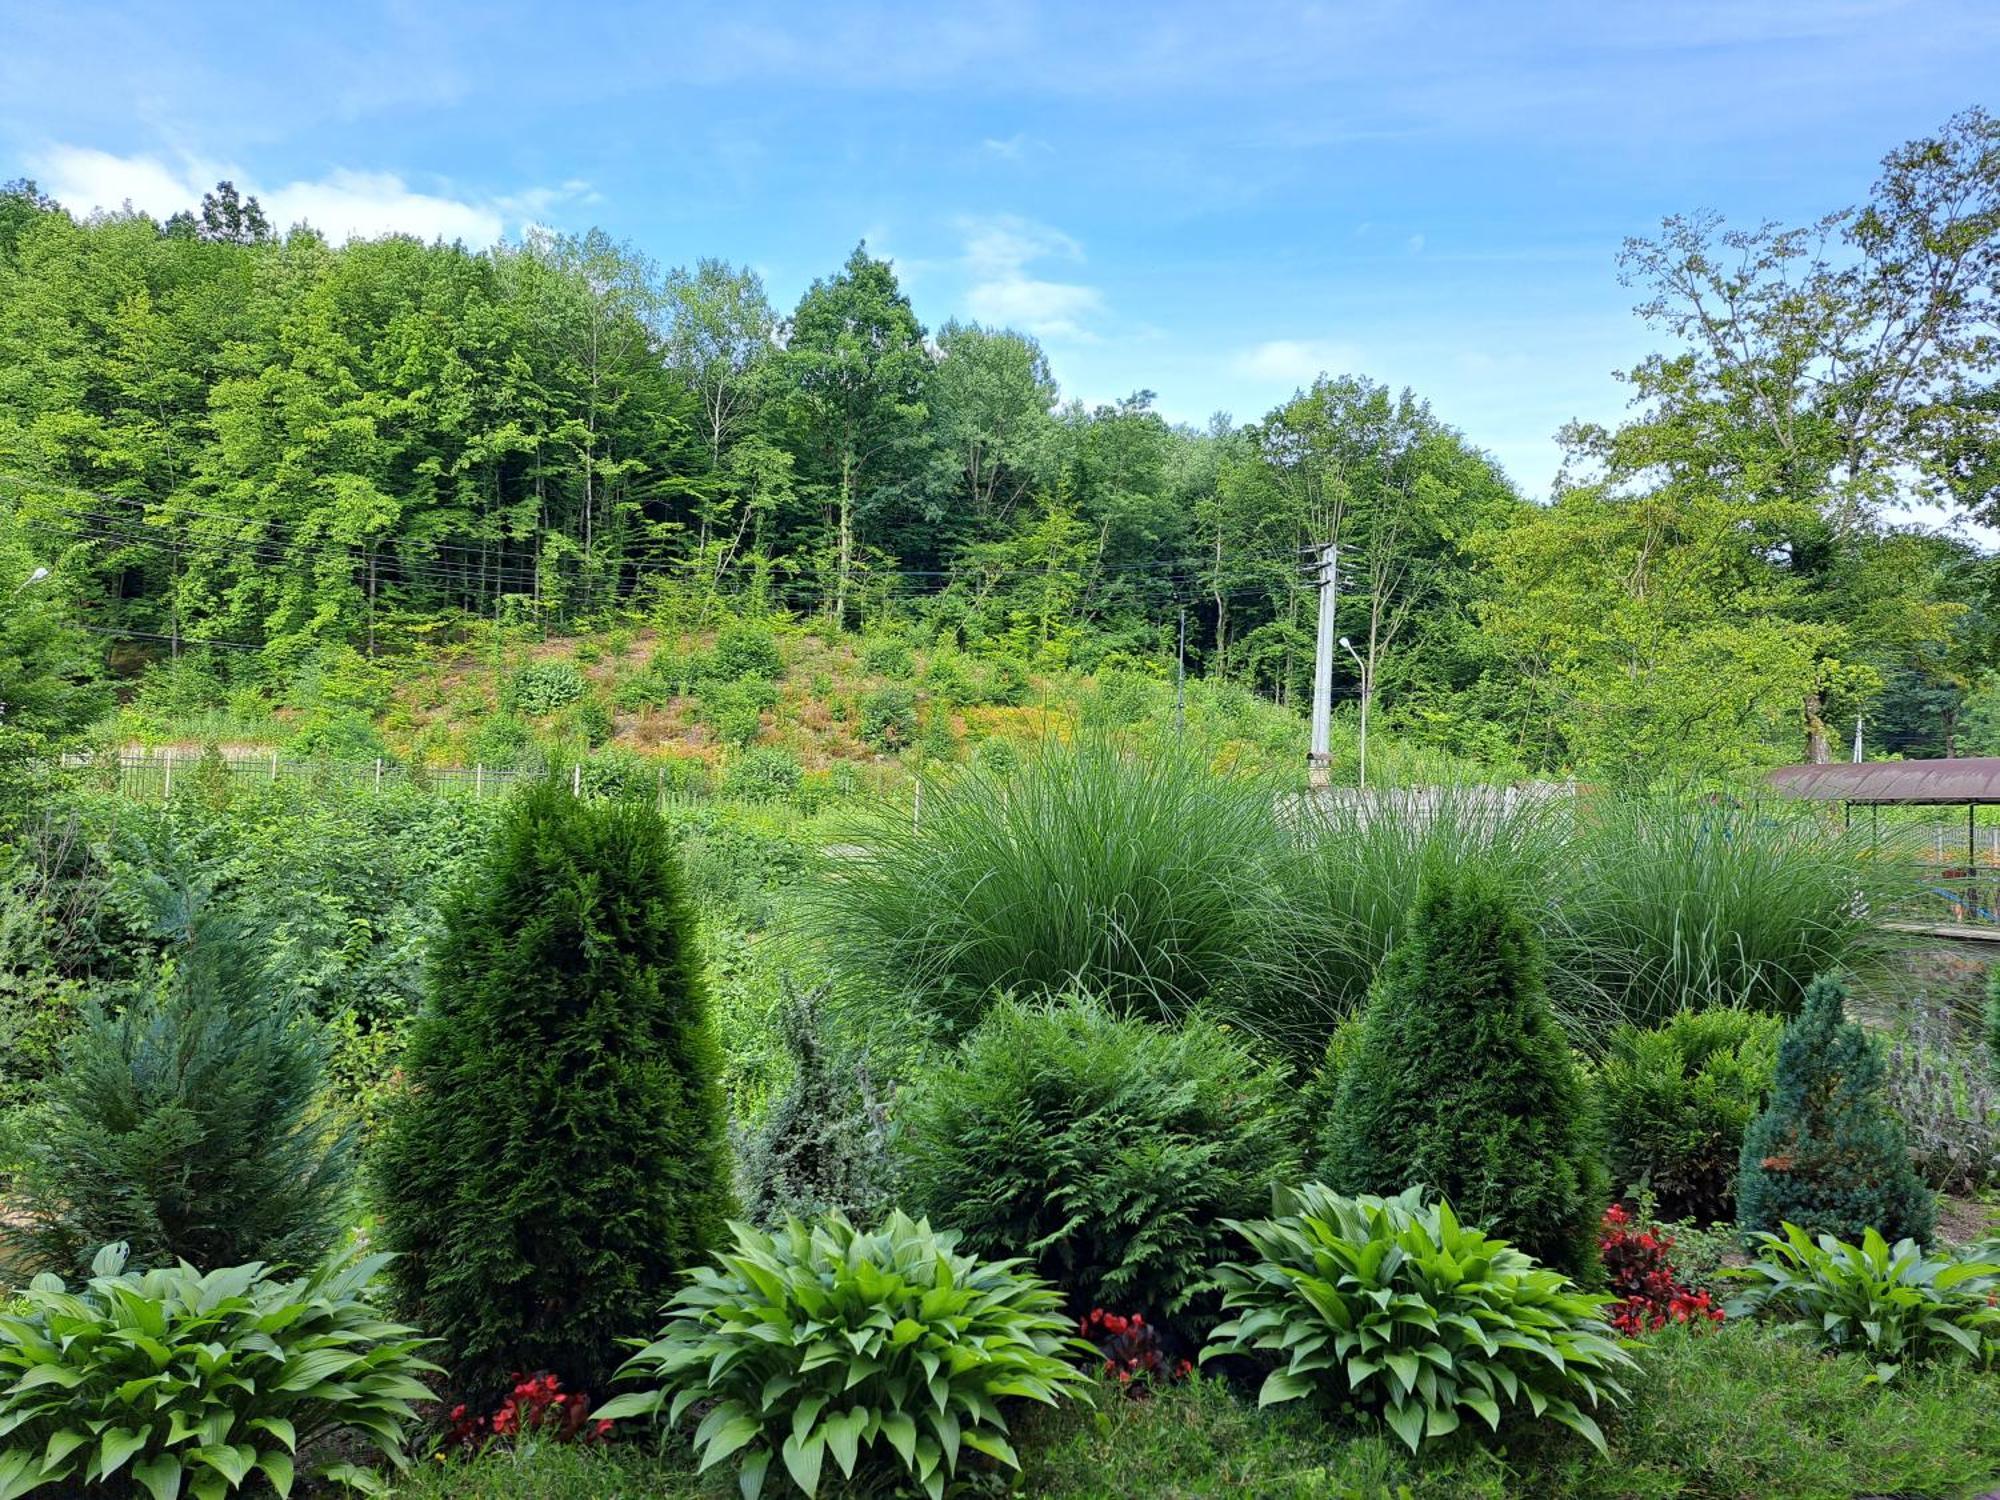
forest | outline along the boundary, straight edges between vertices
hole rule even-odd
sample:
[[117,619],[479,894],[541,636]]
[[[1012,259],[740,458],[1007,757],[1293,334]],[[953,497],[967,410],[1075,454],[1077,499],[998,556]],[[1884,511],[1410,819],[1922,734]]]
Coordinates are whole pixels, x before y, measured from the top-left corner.
[[65,741],[148,674],[192,662],[221,686],[283,704],[339,661],[408,662],[488,625],[552,637],[665,618],[703,622],[774,611],[844,629],[898,631],[1035,673],[1188,672],[1296,709],[1309,686],[1316,605],[1302,550],[1332,540],[1341,549],[1335,701],[1352,708],[1366,679],[1377,733],[1487,767],[1635,785],[1716,778],[1846,751],[1859,719],[1869,755],[1934,756],[2000,752],[1992,561],[1934,517],[2000,520],[2000,123],[1976,108],[1886,155],[1870,196],[1806,224],[1734,225],[1693,208],[1625,245],[1619,265],[1658,351],[1623,374],[1632,401],[1617,425],[1571,424],[1553,493],[1528,494],[1423,394],[1332,371],[1269,412],[1170,424],[1145,390],[1094,408],[1063,397],[1034,338],[970,322],[920,323],[891,265],[862,244],[785,310],[748,269],[711,257],[669,271],[602,234],[540,233],[486,248],[391,237],[333,245],[306,224],[280,229],[228,183],[163,223],[133,211],[79,217],[22,180],[0,191],[0,552],[14,597],[0,628],[9,677],[4,734],[27,746]]

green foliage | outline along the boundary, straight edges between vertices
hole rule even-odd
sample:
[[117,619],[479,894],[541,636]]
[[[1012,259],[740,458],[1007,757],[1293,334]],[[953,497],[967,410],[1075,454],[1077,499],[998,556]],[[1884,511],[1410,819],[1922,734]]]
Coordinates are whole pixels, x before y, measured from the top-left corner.
[[776,638],[768,628],[757,623],[740,621],[729,624],[718,632],[712,651],[704,664],[705,674],[726,681],[735,681],[747,677],[773,681],[783,674],[783,660]]
[[2000,965],[1989,971],[1987,994],[1983,1016],[1983,1039],[1989,1067],[1996,1082],[2000,1082]]
[[750,802],[783,801],[797,798],[803,784],[803,772],[796,758],[784,749],[776,747],[754,747],[733,761],[724,773],[723,786],[726,795]]
[[745,1133],[739,1149],[738,1175],[746,1215],[759,1226],[772,1227],[789,1218],[838,1211],[863,1224],[875,1222],[891,1198],[896,1166],[890,1155],[888,1113],[875,1096],[865,1065],[840,1055],[826,1025],[824,990],[797,991],[787,982],[772,1021],[791,1066],[791,1075],[759,1123]]
[[1378,1414],[1410,1450],[1456,1431],[1469,1413],[1497,1432],[1503,1417],[1526,1409],[1577,1430],[1603,1452],[1605,1438],[1589,1411],[1626,1398],[1619,1376],[1633,1365],[1601,1315],[1610,1298],[1586,1293],[1509,1245],[1463,1225],[1444,1202],[1424,1206],[1421,1188],[1394,1197],[1341,1197],[1315,1182],[1277,1196],[1275,1218],[1235,1225],[1259,1259],[1220,1268],[1225,1308],[1238,1315],[1217,1328],[1201,1357],[1269,1350],[1281,1360],[1260,1389],[1260,1406],[1308,1396]]
[[488,858],[448,905],[432,961],[432,1004],[419,1021],[405,1066],[408,1087],[387,1120],[373,1166],[385,1245],[401,1256],[391,1270],[411,1318],[444,1339],[461,1389],[485,1395],[515,1369],[551,1369],[572,1390],[602,1389],[616,1343],[675,1273],[715,1242],[729,1198],[715,1050],[689,910],[665,825],[645,803],[584,801],[547,782],[522,792],[509,807]]
[[908,685],[892,682],[870,690],[861,698],[858,731],[864,741],[880,750],[891,751],[910,745],[917,737],[918,721],[915,693]]
[[1781,1021],[1728,1007],[1705,1011],[1682,1011],[1656,1030],[1624,1025],[1613,1035],[1597,1071],[1598,1101],[1614,1186],[1623,1191],[1650,1190],[1664,1215],[1706,1223],[1734,1218],[1735,1181],[1746,1127],[1762,1107],[1772,1085]]
[[740,748],[749,746],[762,730],[762,712],[775,704],[775,694],[768,682],[754,677],[710,684],[703,688],[701,695],[701,716],[722,743]]
[[801,1492],[816,1494],[829,1456],[847,1479],[860,1472],[902,1475],[939,1500],[967,1448],[1019,1469],[999,1401],[1014,1396],[1052,1405],[1084,1384],[1063,1356],[1074,1343],[1052,1293],[1009,1261],[991,1262],[956,1253],[956,1237],[896,1212],[878,1230],[863,1233],[838,1214],[808,1224],[794,1219],[775,1235],[737,1225],[735,1246],[695,1272],[667,1309],[667,1326],[625,1365],[623,1378],[657,1383],[654,1389],[617,1397],[596,1415],[613,1419],[661,1413],[675,1425],[692,1404],[712,1402],[694,1435],[704,1468],[736,1455],[745,1500],[757,1500],[774,1458]]
[[1343,1073],[1324,1141],[1327,1179],[1345,1192],[1396,1191],[1402,1183],[1420,1183],[1448,1198],[1461,1212],[1570,1274],[1586,1275],[1595,1262],[1595,1227],[1605,1199],[1601,1168],[1589,1137],[1587,1100],[1565,1037],[1550,1013],[1543,987],[1540,945],[1525,913],[1493,872],[1471,864],[1454,872],[1426,873],[1406,928],[1378,975],[1364,1014],[1363,1032]]
[[584,698],[588,686],[576,665],[566,660],[548,660],[530,663],[519,670],[507,684],[503,697],[503,705],[510,711],[536,717],[552,714]]
[[[56,1276],[43,1274],[0,1315],[0,1369],[12,1378],[0,1397],[0,1494],[145,1493],[152,1500],[209,1500],[265,1481],[282,1496],[291,1494],[300,1450],[326,1457],[325,1439],[348,1432],[375,1446],[398,1470],[406,1467],[405,1436],[416,1420],[412,1403],[432,1399],[421,1378],[436,1369],[419,1355],[425,1341],[375,1310],[368,1289],[386,1257],[329,1262],[297,1280],[281,1281],[256,1262],[201,1273],[187,1265],[126,1272],[124,1247],[113,1244],[96,1255],[88,1282],[72,1292]],[[320,1469],[327,1479],[373,1489],[376,1476],[337,1459]]]
[[1760,1251],[1753,1264],[1735,1273],[1746,1285],[1730,1312],[1756,1312],[1787,1320],[1787,1328],[1832,1351],[1860,1353],[1874,1365],[1874,1379],[1889,1380],[1903,1367],[1944,1359],[1970,1359],[1987,1366],[2000,1356],[2000,1312],[1992,1298],[2000,1283],[2000,1265],[1975,1255],[1929,1258],[1914,1240],[1900,1239],[1893,1247],[1871,1227],[1856,1245],[1826,1233],[1815,1238],[1795,1224],[1785,1223],[1782,1234],[1759,1232],[1753,1238]]
[[949,1032],[970,1028],[997,993],[1056,994],[1073,987],[1100,996],[1116,1012],[1170,1019],[1211,1002],[1237,1021],[1283,1041],[1316,1046],[1325,1018],[1286,978],[1289,952],[1281,940],[1279,872],[1290,855],[1269,788],[1249,779],[1218,775],[1194,758],[1168,752],[1140,759],[1103,742],[1070,747],[1051,745],[1005,780],[977,770],[927,794],[919,827],[898,819],[867,830],[862,856],[842,861],[807,898],[828,960],[856,994],[903,997],[939,1017]]
[[962,1231],[970,1248],[984,1254],[1022,1253],[1081,1310],[1096,1305],[1135,1310],[1195,1328],[1213,1314],[1211,1267],[1228,1244],[1223,1220],[1259,1210],[1275,1186],[1295,1176],[1288,1084],[1281,1068],[1259,1061],[1230,1032],[1196,1017],[1175,1030],[1116,1016],[1095,1000],[998,1004],[955,1056],[923,1076],[901,1111],[908,1198],[939,1221]]
[[914,658],[908,642],[900,636],[884,635],[869,638],[862,643],[860,661],[863,672],[896,679],[909,678],[914,670]]
[[1909,1018],[1906,1030],[1896,1038],[1885,1061],[1885,1102],[1890,1113],[1905,1125],[1912,1162],[1926,1184],[1942,1192],[1969,1195],[2000,1182],[2000,1080],[1988,1073],[1975,1048],[1961,1045],[1949,1016],[1920,1007]]
[[141,1265],[164,1265],[178,1258],[213,1267],[256,1259],[298,1264],[318,1259],[339,1231],[346,1211],[352,1141],[318,1110],[325,1046],[288,995],[273,985],[259,934],[186,891],[168,892],[160,916],[172,936],[167,958],[151,991],[117,1014],[95,1003],[35,1101],[7,1221],[0,1233],[11,1255],[29,1266],[70,1274],[88,1265],[99,1246],[123,1240]]
[[75,1028],[84,1001],[84,986],[75,976],[62,972],[62,943],[48,879],[33,859],[20,855],[0,871],[0,1112],[24,1104],[57,1062],[62,1044]]
[[1822,978],[1808,989],[1800,1015],[1787,1026],[1779,1045],[1773,1099],[1745,1132],[1737,1194],[1739,1224],[1747,1234],[1796,1223],[1810,1233],[1858,1239],[1868,1230],[1925,1244],[1930,1238],[1935,1214],[1932,1199],[1910,1163],[1903,1128],[1887,1111],[1882,1095],[1884,1064],[1880,1044],[1858,1024],[1844,1020],[1845,989],[1835,980]]
[[997,737],[991,737],[978,742],[972,753],[972,764],[976,770],[995,780],[1005,779],[1022,765],[1024,757],[1019,747],[1012,741]]

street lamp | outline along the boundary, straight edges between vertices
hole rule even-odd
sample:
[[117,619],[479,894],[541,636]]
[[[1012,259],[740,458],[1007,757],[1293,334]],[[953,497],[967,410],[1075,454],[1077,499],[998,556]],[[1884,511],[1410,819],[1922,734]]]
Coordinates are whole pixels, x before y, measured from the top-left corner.
[[1368,665],[1355,649],[1348,637],[1341,636],[1338,643],[1354,659],[1361,674],[1361,693],[1359,739],[1359,789],[1365,791],[1366,785],[1366,748],[1369,704],[1371,684]]
[[45,566],[38,566],[12,591],[16,595],[24,589],[49,577],[50,569]]

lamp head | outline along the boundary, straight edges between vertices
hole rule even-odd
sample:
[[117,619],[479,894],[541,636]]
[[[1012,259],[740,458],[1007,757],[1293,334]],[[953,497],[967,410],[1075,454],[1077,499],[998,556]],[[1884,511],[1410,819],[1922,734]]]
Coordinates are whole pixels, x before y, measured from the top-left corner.
[[1349,638],[1342,635],[1339,639],[1339,645],[1344,649],[1352,651],[1353,649],[1351,642]]

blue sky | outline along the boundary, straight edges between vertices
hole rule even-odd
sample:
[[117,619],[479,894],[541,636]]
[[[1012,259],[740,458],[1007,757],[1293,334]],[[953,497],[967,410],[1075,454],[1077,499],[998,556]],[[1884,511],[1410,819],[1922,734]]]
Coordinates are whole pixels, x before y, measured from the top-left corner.
[[1711,207],[1739,220],[1804,218],[1863,196],[1881,153],[1972,103],[2000,104],[2000,5],[1990,0],[1655,0],[1651,3],[1051,4],[639,4],[395,3],[218,5],[0,0],[0,178],[30,174],[76,209],[126,202],[164,216],[222,175],[260,194],[281,224],[303,215],[335,235],[395,228],[485,242],[534,222],[575,230],[598,224],[668,266],[711,254],[757,266],[782,308],[862,239],[894,259],[925,322],[961,316],[1020,327],[1041,337],[1066,394],[1097,402],[1149,387],[1169,417],[1254,419],[1323,367],[1410,385],[1540,496],[1556,470],[1555,430],[1569,418],[1615,419],[1626,398],[1612,374],[1651,346],[1613,261],[1618,242],[1674,211]]

